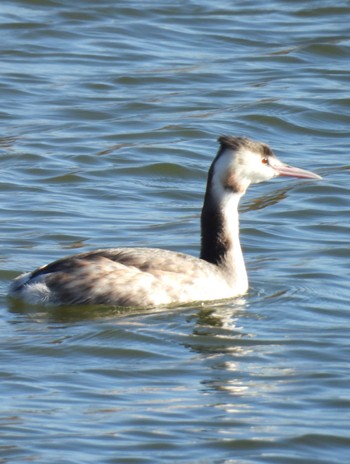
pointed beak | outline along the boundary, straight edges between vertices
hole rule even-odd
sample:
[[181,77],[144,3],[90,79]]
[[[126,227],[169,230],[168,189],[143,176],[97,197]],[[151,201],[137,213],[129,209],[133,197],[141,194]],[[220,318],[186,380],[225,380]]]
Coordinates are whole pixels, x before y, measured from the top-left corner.
[[272,165],[272,167],[279,176],[284,176],[300,178],[321,179],[322,179],[322,177],[310,171],[309,171],[295,167],[294,167],[280,163],[282,164],[278,164]]

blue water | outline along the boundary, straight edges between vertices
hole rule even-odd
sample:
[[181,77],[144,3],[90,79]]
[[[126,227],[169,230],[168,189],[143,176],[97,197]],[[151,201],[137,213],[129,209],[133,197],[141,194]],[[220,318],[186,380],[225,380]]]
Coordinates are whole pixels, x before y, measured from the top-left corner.
[[[1,408],[0,462],[69,464],[90,463],[315,463],[319,464],[348,463],[350,454],[349,229],[350,109],[349,86],[350,73],[349,2],[284,1],[224,1],[136,2],[130,1],[2,0],[0,7],[1,34],[0,113],[1,198],[0,339]],[[223,134],[248,136],[268,143],[283,161],[320,173],[323,181],[279,180],[251,187],[241,204],[241,237],[250,280],[250,292],[243,298],[229,302],[141,312],[122,312],[116,309],[76,308],[49,310],[14,305],[6,298],[7,286],[14,276],[62,256],[99,247],[126,246],[157,246],[199,255],[199,218],[208,167],[217,149],[216,137]]]

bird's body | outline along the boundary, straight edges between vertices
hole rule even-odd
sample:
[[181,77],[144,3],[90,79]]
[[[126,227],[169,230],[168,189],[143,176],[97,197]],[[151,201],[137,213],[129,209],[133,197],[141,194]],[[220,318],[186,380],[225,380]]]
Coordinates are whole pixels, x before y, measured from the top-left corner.
[[25,291],[25,297],[28,303],[79,304],[99,304],[134,307],[162,306],[176,303],[180,304],[192,301],[214,300],[221,298],[229,298],[246,292],[248,286],[245,278],[241,289],[231,283],[229,278],[217,266],[189,255],[156,248],[115,248],[84,253],[62,259],[31,273],[22,275],[17,282],[17,287]]
[[42,267],[30,273],[22,274],[14,280],[10,288],[10,295],[24,300],[31,304],[53,304],[60,305],[83,304],[96,304],[139,307],[149,307],[232,298],[244,294],[248,289],[248,280],[239,238],[239,226],[238,207],[239,201],[250,184],[270,179],[278,175],[311,178],[320,178],[316,174],[284,165],[273,154],[267,145],[238,137],[219,137],[220,149],[209,170],[206,192],[201,217],[201,253],[199,258],[185,254],[161,249],[143,248],[119,248],[93,251],[64,258]]

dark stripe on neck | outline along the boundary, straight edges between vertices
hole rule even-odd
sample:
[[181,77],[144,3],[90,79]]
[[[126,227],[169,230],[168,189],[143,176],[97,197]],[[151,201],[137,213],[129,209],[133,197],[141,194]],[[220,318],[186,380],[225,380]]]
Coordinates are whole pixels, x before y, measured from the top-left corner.
[[[205,260],[214,264],[218,264],[224,260],[227,251],[232,245],[231,237],[227,237],[224,230],[225,224],[225,219],[221,207],[212,190],[215,163],[223,151],[223,147],[220,147],[219,151],[209,170],[206,191],[201,216],[201,247],[200,258]],[[231,187],[225,187],[232,192],[235,190]]]
[[223,227],[223,219],[221,211],[218,210],[217,205],[209,204],[205,204],[202,211],[201,220],[201,247],[200,258],[216,265],[223,261],[227,251],[231,245],[230,238],[225,237]]

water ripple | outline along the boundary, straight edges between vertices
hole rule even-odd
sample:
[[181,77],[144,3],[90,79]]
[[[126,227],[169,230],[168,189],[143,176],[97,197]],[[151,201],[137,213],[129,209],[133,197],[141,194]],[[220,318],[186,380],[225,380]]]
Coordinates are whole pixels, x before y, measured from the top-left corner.
[[[348,1],[322,5],[311,2],[197,2],[133,2],[69,2],[65,0],[3,0],[0,8],[2,72],[0,77],[1,169],[1,287],[2,301],[1,366],[2,396],[0,445],[4,461],[16,462],[155,462],[336,463],[346,462],[349,452],[349,339],[348,335],[349,267],[348,237],[349,197],[349,78]],[[135,245],[158,246],[199,254],[199,219],[207,169],[217,149],[216,138],[222,134],[243,135],[266,141],[285,162],[319,172],[322,182],[288,180],[253,186],[241,204],[241,235],[251,286],[249,293],[237,301],[131,313],[115,308],[60,308],[50,311],[13,304],[5,298],[9,281],[20,272],[67,254],[99,247]]]

